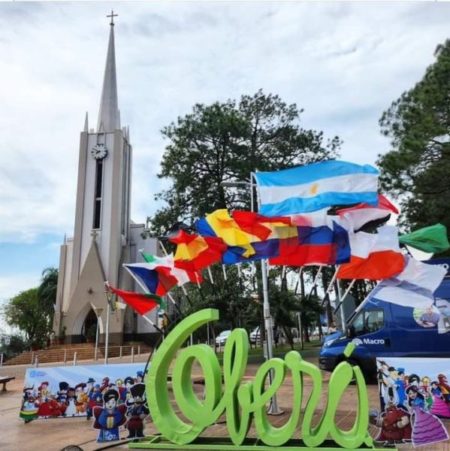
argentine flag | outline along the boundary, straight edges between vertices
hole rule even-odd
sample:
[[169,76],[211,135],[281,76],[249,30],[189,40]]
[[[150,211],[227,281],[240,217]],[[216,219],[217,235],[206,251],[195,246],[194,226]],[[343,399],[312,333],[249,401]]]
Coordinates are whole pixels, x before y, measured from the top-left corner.
[[260,204],[259,213],[268,216],[283,216],[317,211],[335,205],[349,205],[363,202],[370,205],[377,205],[378,199],[377,195],[379,171],[371,165],[360,165],[343,161],[332,160],[271,172],[255,172]]

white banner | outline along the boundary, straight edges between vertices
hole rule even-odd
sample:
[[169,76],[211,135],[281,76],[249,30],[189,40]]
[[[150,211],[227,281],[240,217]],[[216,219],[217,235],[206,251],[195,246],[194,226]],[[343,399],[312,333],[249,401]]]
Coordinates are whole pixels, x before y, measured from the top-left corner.
[[137,383],[142,382],[145,363],[136,363],[134,364],[119,364],[30,368],[26,371],[24,387],[24,394],[20,413],[20,417],[27,422],[37,418],[65,418],[85,416],[91,417],[94,406],[103,406],[103,394],[109,389],[116,389],[120,396],[117,404],[125,403],[130,396],[130,388]]

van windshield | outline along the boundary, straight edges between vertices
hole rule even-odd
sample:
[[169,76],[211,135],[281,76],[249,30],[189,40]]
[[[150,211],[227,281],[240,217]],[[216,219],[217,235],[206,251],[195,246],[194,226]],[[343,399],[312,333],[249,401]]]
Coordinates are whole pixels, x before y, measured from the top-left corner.
[[380,309],[381,310],[371,310],[361,311],[355,318],[353,322],[349,327],[351,336],[356,336],[375,332],[382,328],[384,324],[384,311]]

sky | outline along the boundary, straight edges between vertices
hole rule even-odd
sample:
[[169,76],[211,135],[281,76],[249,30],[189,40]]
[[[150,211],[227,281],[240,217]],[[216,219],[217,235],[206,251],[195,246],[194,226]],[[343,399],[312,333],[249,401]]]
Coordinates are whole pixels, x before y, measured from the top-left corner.
[[336,135],[343,140],[341,155],[343,160],[374,164],[378,155],[390,150],[389,140],[381,135],[378,120],[391,103],[423,77],[426,67],[434,62],[434,49],[449,37],[450,3],[432,2],[342,2],[256,1],[52,2],[0,2],[0,239],[0,304],[19,292],[37,286],[44,268],[58,265],[60,244],[73,234],[79,138],[88,111],[90,128],[96,126],[109,30],[107,15],[112,8],[117,14],[115,32],[119,103],[122,125],[129,125],[133,148],[132,219],[140,224],[159,207],[152,197],[170,184],[156,177],[165,145],[160,129],[191,111],[193,104],[237,99],[244,94],[253,94],[260,88],[302,108],[301,126],[322,131],[328,139]]

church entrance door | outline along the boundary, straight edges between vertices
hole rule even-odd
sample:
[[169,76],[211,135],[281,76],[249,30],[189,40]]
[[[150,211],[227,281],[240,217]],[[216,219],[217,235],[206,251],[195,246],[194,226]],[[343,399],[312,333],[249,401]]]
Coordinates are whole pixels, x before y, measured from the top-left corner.
[[88,313],[83,324],[81,332],[83,342],[95,342],[96,333],[97,329],[97,316],[92,308]]

